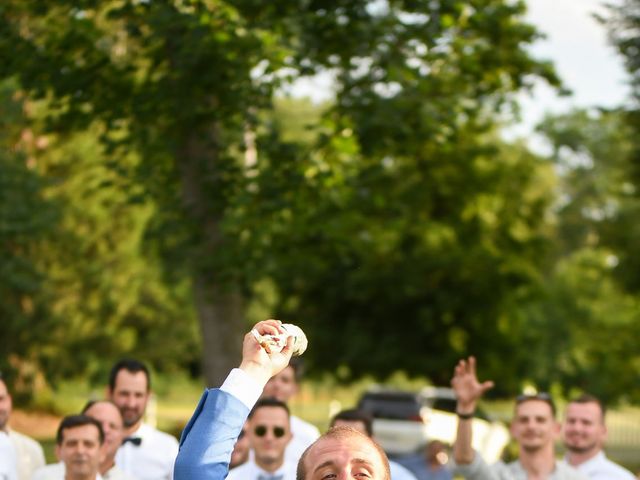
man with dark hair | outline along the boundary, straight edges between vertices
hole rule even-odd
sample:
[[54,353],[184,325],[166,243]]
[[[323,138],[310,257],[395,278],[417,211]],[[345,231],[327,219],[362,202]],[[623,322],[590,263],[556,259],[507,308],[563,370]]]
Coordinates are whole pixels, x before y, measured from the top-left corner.
[[525,480],[529,479],[552,480],[585,480],[584,476],[562,461],[557,461],[554,454],[554,443],[560,431],[560,427],[555,418],[555,405],[551,397],[545,393],[519,396],[516,400],[514,415],[511,425],[511,433],[519,448],[519,460],[508,464],[499,462],[489,467],[472,447],[472,432],[471,423],[477,403],[485,391],[493,387],[493,382],[487,381],[480,383],[476,375],[476,361],[472,356],[468,360],[461,360],[456,366],[451,383],[457,398],[457,407],[458,423],[457,436],[454,446],[455,473],[473,480]]
[[[239,368],[233,369],[220,388],[206,390],[181,436],[180,448],[175,467],[175,480],[223,480],[227,474],[232,447],[239,434],[250,411],[257,401],[268,379],[280,372],[288,365],[293,348],[293,337],[289,338],[283,351],[267,353],[250,331],[244,336],[242,361]],[[349,427],[336,427],[322,436],[307,449],[298,464],[297,480],[318,480],[331,474],[335,479],[345,474],[350,478],[355,475],[373,480],[390,480],[389,469],[386,455],[376,443],[366,436]],[[254,328],[258,335],[270,335],[287,334],[278,320],[269,320],[257,323]]]
[[84,415],[72,415],[63,418],[58,428],[56,436],[56,455],[63,465],[58,464],[48,465],[37,470],[32,477],[33,480],[101,480],[102,478],[99,473],[99,465],[102,455],[102,447],[104,443],[104,435],[101,424],[94,418]]
[[290,413],[286,404],[274,398],[263,398],[258,401],[249,414],[247,425],[247,435],[250,447],[253,451],[253,457],[244,464],[230,471],[228,480],[262,479],[295,480],[296,470],[296,463],[285,461],[285,449],[291,438],[290,422],[289,421]]
[[591,395],[584,394],[570,401],[566,409],[563,430],[563,439],[566,450],[566,460],[591,480],[634,480],[635,478],[632,473],[611,461],[604,455],[603,448],[607,435],[607,430],[605,422],[605,408],[599,399]]
[[[340,412],[334,416],[330,423],[330,427],[335,427],[342,426],[352,428],[362,433],[368,437],[374,439],[373,432],[373,417],[367,412],[356,409],[348,409]],[[390,468],[391,480],[416,480],[415,476],[405,467],[389,459],[388,463]]]
[[12,412],[13,402],[6,383],[0,373],[0,432],[4,432],[7,436],[12,446],[15,457],[15,463],[19,480],[30,480],[34,471],[45,465],[45,459],[43,450],[41,446],[38,442],[31,438],[10,428],[9,421]]
[[151,394],[151,386],[149,370],[142,362],[131,359],[126,359],[114,364],[109,377],[108,397],[120,410],[124,422],[125,432],[125,441],[116,454],[115,462],[123,471],[141,480],[171,480],[175,458],[178,450],[178,442],[173,436],[160,431],[143,421],[144,414]]
[[[263,397],[273,397],[283,402],[288,403],[297,394],[302,377],[304,364],[301,357],[293,357],[289,365],[281,372],[269,380],[264,388]],[[296,416],[291,415],[290,419],[292,438],[287,447],[285,454],[287,460],[296,463],[307,447],[317,439],[320,434],[318,429],[313,425],[303,420]]]

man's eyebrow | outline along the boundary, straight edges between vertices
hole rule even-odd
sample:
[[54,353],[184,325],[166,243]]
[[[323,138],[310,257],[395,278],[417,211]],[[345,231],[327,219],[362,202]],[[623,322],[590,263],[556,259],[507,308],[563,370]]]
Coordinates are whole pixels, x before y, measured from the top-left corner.
[[[355,458],[350,461],[350,463],[355,464],[364,464],[370,466],[374,464],[370,461],[366,459],[360,458]],[[328,460],[318,465],[314,470],[314,472],[320,470],[320,469],[325,467],[334,465],[336,463],[332,460]]]

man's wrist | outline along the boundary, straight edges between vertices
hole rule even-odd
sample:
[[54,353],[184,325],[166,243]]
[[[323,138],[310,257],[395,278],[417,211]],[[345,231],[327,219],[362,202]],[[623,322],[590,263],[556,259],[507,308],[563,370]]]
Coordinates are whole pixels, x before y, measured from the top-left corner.
[[468,420],[473,419],[475,415],[475,411],[474,410],[466,412],[464,411],[456,410],[456,414],[459,419],[464,420]]

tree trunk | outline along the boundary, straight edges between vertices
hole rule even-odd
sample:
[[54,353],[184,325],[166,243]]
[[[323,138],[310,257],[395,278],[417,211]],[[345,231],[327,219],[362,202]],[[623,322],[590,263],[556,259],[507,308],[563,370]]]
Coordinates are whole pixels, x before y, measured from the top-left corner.
[[219,386],[232,368],[240,364],[242,340],[246,327],[244,320],[244,301],[240,286],[233,280],[225,280],[230,277],[205,266],[214,263],[211,259],[222,254],[223,236],[220,227],[222,208],[211,205],[210,189],[220,188],[216,181],[218,152],[216,142],[216,129],[214,125],[205,137],[195,132],[179,152],[178,164],[181,172],[183,189],[182,194],[184,206],[187,214],[193,218],[201,231],[194,235],[199,239],[195,251],[194,258],[189,259],[191,263],[194,297],[202,334],[203,348],[202,366],[207,386]]
[[201,274],[194,280],[194,290],[196,306],[198,311],[203,343],[203,355],[202,362],[206,385],[210,387],[220,386],[230,369],[240,364],[242,338],[245,331],[243,320],[244,316],[244,302],[242,296],[237,289],[233,289],[228,286],[222,286]]

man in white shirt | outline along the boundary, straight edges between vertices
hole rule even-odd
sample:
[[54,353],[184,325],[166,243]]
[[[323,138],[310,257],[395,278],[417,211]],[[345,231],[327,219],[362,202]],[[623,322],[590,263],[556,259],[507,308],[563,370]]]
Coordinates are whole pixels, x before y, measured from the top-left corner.
[[[303,369],[302,359],[299,357],[293,357],[289,365],[282,371],[270,379],[264,388],[263,397],[273,397],[287,404],[298,391]],[[290,420],[291,424],[292,438],[288,445],[285,453],[285,457],[288,461],[297,462],[306,448],[312,444],[320,435],[319,430],[313,425],[291,414]]]
[[[370,438],[373,438],[373,419],[371,415],[361,410],[353,409],[349,409],[340,412],[334,416],[330,424],[331,427],[337,427],[342,426],[352,428],[362,433]],[[417,480],[413,473],[399,463],[389,460],[389,464],[391,476],[391,480]]]
[[0,480],[17,480],[14,450],[8,437],[4,432],[0,431]]
[[32,480],[102,480],[99,471],[99,466],[102,455],[102,449],[104,442],[104,435],[101,424],[96,419],[83,415],[72,415],[64,418],[58,428],[56,438],[56,455],[61,463],[46,466],[39,469],[32,476]]
[[451,383],[456,395],[457,401],[458,428],[453,453],[455,464],[454,473],[460,475],[469,480],[587,480],[584,476],[563,461],[556,460],[554,452],[554,443],[560,432],[560,426],[555,417],[556,413],[554,402],[548,394],[521,395],[517,398],[510,433],[519,446],[519,459],[508,464],[499,462],[490,466],[486,464],[479,453],[472,449],[472,427],[471,423],[477,403],[485,391],[493,387],[493,382],[487,381],[480,383],[476,375],[476,361],[472,356],[467,360],[460,360],[455,369]]
[[9,420],[12,410],[12,398],[8,391],[7,385],[0,375],[0,430],[7,434],[15,453],[15,463],[19,480],[30,480],[31,476],[35,470],[45,465],[45,459],[43,450],[39,443],[31,438],[21,433],[17,432],[9,427]]
[[141,480],[171,480],[173,476],[173,467],[178,451],[178,443],[176,438],[153,427],[143,422],[143,418],[151,393],[149,372],[146,366],[137,360],[127,359],[116,363],[112,368],[109,379],[108,398],[117,405],[121,412],[125,428],[125,441],[116,454],[115,463],[125,472]]
[[591,480],[635,480],[635,476],[629,471],[609,460],[602,451],[607,435],[607,430],[605,422],[605,409],[600,400],[593,396],[584,393],[570,402],[566,409],[563,427],[563,440],[566,450],[566,461],[584,474]]
[[99,471],[104,480],[136,480],[134,477],[122,471],[115,463],[115,456],[124,439],[124,426],[121,414],[117,406],[112,402],[108,400],[103,400],[99,401],[90,401],[84,408],[82,413],[99,421],[103,427],[104,437],[103,456],[99,466]]
[[273,398],[263,398],[257,402],[249,414],[246,431],[250,446],[254,453],[253,458],[229,472],[228,480],[295,480],[297,463],[285,461],[285,450],[287,445],[292,438],[289,419],[290,415],[289,410],[285,403]]

